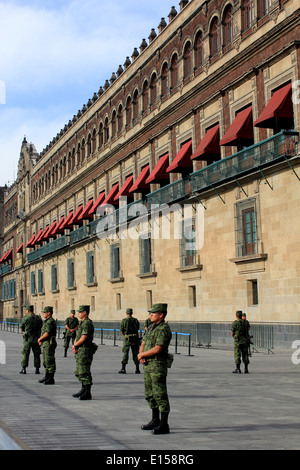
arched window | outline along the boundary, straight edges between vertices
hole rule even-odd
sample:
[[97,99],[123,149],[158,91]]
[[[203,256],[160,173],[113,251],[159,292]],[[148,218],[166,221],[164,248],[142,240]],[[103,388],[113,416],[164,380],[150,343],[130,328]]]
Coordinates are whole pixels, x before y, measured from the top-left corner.
[[82,141],[81,149],[82,147],[81,157],[81,161],[84,162],[85,158],[85,153],[86,153],[85,151],[86,143],[84,138]]
[[150,89],[150,104],[152,105],[156,102],[157,94],[157,84],[156,86],[157,80],[156,73],[153,73],[151,78]]
[[269,12],[271,4],[271,0],[258,0],[258,12],[259,18],[263,18],[265,16],[269,14]]
[[109,124],[108,117],[106,117],[104,125],[104,143],[106,144],[109,140]]
[[135,90],[133,97],[133,111],[132,109],[133,115],[133,119],[135,122],[138,118],[138,90]]
[[114,110],[112,114],[111,122],[112,124],[112,137],[113,139],[116,135],[116,124],[117,126],[116,117],[116,111]]
[[184,77],[185,79],[191,75],[192,69],[191,50],[191,44],[189,41],[185,46],[183,55],[184,65]]
[[195,65],[196,69],[199,69],[201,66],[202,68],[203,58],[203,41],[202,32],[199,32],[196,37],[195,44]]
[[92,135],[92,153],[94,154],[96,150],[96,130],[94,127]]
[[245,31],[251,28],[253,24],[254,16],[254,4],[253,0],[244,0],[243,3],[243,8],[244,12],[243,17],[243,30]]
[[223,24],[223,33],[224,31],[223,38],[224,46],[227,46],[232,43],[233,35],[233,23],[232,10],[232,6],[228,5],[224,13]]
[[162,97],[165,97],[167,95],[168,87],[168,64],[166,63],[163,64],[161,75],[161,93]]
[[178,83],[178,57],[176,53],[175,53],[172,58],[171,63],[171,85],[172,89],[176,87]]
[[100,123],[99,132],[99,148],[101,148],[103,146],[104,142],[104,136],[103,123]]
[[146,80],[143,85],[143,89],[142,93],[143,97],[143,111],[144,113],[147,112],[148,107],[149,103],[149,95],[148,91],[149,91],[148,81]]
[[120,132],[123,128],[123,109],[121,104],[120,103],[118,110],[117,120],[118,128],[118,132]]
[[210,31],[210,53],[211,57],[215,56],[219,52],[220,42],[219,33],[218,20],[215,16],[211,24]]
[[132,104],[131,99],[132,98],[128,97],[126,107],[126,125],[129,126],[131,125],[132,113]]
[[73,148],[72,153],[72,159],[71,166],[72,172],[75,168],[75,148]]
[[91,134],[89,132],[88,136],[87,145],[87,158],[89,158],[91,156],[92,152]]

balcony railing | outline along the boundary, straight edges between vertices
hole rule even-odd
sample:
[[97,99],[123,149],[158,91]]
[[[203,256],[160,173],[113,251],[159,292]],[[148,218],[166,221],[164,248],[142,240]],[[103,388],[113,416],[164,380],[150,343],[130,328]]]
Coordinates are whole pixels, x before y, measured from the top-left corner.
[[[299,133],[286,131],[282,131],[274,136],[236,153],[229,157],[220,160],[192,174],[188,177],[177,181],[161,188],[147,195],[145,200],[140,200],[136,201],[116,210],[114,214],[114,223],[118,226],[145,213],[138,206],[142,203],[149,213],[153,208],[153,205],[158,205],[175,203],[189,197],[194,193],[202,191],[214,186],[263,168],[281,159],[291,157],[296,155],[296,137]],[[45,245],[27,255],[28,262],[32,262],[42,257],[67,247],[82,240],[91,238],[97,236],[97,227],[100,217],[89,224],[78,229],[70,233],[70,240],[64,236]],[[7,266],[5,266],[0,269],[0,275],[5,273],[1,271]],[[101,220],[104,224],[106,220]],[[109,216],[103,216],[104,219]]]
[[80,241],[83,240],[89,236],[89,229],[87,225],[83,226],[78,229],[71,232],[70,233],[70,244],[72,244]]
[[299,133],[284,131],[239,152],[231,156],[216,162],[192,174],[191,175],[191,186],[192,192],[198,192],[215,185],[251,172],[256,169],[260,169],[282,158],[287,157],[295,156],[295,137]]

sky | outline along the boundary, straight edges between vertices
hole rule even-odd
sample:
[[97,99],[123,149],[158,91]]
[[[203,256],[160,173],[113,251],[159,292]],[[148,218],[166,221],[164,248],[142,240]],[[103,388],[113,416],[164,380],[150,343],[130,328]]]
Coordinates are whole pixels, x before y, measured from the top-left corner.
[[152,27],[158,32],[158,26],[163,16],[168,23],[168,15],[173,5],[179,13],[179,0],[176,4],[171,0],[4,0],[0,0],[0,186],[10,185],[17,179],[17,169],[23,137],[35,145],[40,153],[52,139],[99,89],[124,62],[127,56],[131,57],[134,48],[139,47],[144,37],[147,41]]

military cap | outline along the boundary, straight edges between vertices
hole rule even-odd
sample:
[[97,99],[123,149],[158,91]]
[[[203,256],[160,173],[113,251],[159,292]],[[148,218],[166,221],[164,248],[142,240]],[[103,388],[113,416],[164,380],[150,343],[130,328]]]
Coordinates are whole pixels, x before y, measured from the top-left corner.
[[71,314],[75,314],[75,310],[73,309],[71,309],[70,312]]
[[42,313],[44,313],[51,312],[49,313],[53,314],[53,307],[51,306],[47,306],[43,309]]
[[34,306],[33,305],[29,305],[26,307],[26,311],[28,311],[33,312],[34,310]]
[[242,310],[237,310],[236,313],[236,317],[237,315],[240,319],[241,318],[243,313]]
[[133,313],[133,309],[131,308],[127,308],[126,310],[126,314],[132,315]]
[[90,310],[90,306],[88,305],[83,305],[79,306],[78,312],[81,313],[79,312],[84,312],[84,311],[88,313],[89,315]]
[[164,303],[156,303],[158,304],[153,304],[152,308],[147,311],[150,313],[155,313],[159,312],[163,313],[167,313],[167,310],[168,304]]

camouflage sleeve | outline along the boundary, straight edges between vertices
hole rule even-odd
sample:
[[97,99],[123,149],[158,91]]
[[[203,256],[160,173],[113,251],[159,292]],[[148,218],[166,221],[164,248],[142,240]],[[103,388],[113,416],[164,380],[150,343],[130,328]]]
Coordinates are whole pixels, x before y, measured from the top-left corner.
[[171,340],[171,333],[169,328],[167,324],[165,327],[160,329],[158,333],[156,338],[155,345],[161,346],[164,348],[168,348],[169,344]]
[[88,322],[84,322],[83,326],[82,324],[81,335],[85,335],[90,336],[92,332],[92,330],[91,326]]

